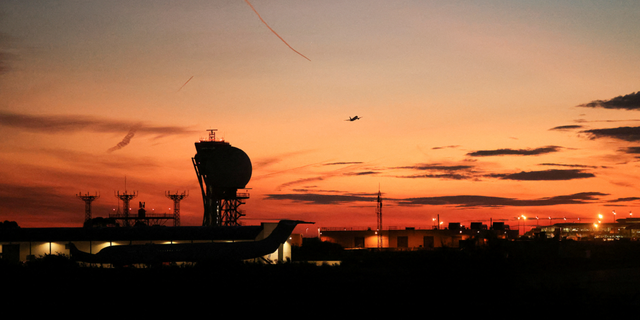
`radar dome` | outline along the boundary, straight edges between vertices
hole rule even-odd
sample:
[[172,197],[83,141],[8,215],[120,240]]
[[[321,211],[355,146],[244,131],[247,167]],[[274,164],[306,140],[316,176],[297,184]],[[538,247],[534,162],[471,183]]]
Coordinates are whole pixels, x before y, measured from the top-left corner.
[[194,158],[199,172],[204,178],[206,184],[210,187],[218,189],[244,189],[252,176],[252,164],[247,154],[243,151],[224,142],[206,142],[196,143],[197,153]]

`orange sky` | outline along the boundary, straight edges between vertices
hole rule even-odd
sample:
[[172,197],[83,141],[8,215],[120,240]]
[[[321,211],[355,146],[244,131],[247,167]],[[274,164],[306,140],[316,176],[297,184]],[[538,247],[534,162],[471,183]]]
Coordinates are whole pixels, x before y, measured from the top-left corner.
[[[0,220],[15,220],[22,227],[82,226],[85,205],[75,197],[76,193],[101,193],[93,208],[94,216],[105,216],[119,205],[114,193],[126,189],[140,192],[134,202],[143,201],[155,212],[168,212],[173,203],[164,196],[165,191],[188,191],[191,195],[182,202],[182,225],[202,224],[202,201],[191,158],[195,153],[194,143],[207,135],[206,129],[217,128],[219,136],[246,152],[252,161],[251,197],[244,206],[246,225],[284,217],[312,221],[310,234],[318,227],[375,227],[375,195],[380,187],[384,196],[384,227],[429,227],[438,215],[443,222],[504,221],[516,228],[518,216],[536,217],[591,222],[598,215],[626,217],[640,206],[638,159],[640,152],[640,64],[640,4],[630,1],[486,1],[478,4],[456,1],[250,1],[262,20],[245,1],[122,1],[82,2],[28,1],[0,2],[0,201]],[[133,137],[121,149],[112,150],[131,130]],[[353,122],[343,121],[356,114],[363,119]]]

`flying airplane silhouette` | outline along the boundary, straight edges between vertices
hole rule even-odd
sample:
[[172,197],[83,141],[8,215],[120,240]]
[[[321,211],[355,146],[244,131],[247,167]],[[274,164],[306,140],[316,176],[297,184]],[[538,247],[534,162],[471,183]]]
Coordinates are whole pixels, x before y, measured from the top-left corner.
[[350,118],[344,121],[353,121],[361,119],[361,118],[356,115],[356,116],[352,117],[348,117]]

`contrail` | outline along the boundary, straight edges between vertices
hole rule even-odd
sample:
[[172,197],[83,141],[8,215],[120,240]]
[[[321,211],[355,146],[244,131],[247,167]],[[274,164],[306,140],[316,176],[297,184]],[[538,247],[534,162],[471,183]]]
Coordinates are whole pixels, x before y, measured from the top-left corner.
[[106,151],[110,153],[116,150],[118,150],[124,147],[129,144],[132,137],[134,136],[140,125],[134,125],[136,126],[132,127],[125,137],[115,146]]
[[248,0],[245,0],[245,1],[252,9],[257,15],[259,18],[267,27],[272,32],[283,42],[292,50],[301,56],[310,61],[312,61],[311,60],[293,48],[280,36],[267,24],[256,10]]
[[192,75],[179,89],[178,91],[180,91],[193,77]]

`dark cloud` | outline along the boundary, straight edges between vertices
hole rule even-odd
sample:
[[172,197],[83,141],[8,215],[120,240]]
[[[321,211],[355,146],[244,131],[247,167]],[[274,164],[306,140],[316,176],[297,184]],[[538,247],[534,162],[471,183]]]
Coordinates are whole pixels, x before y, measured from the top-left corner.
[[[600,201],[600,196],[605,196],[608,194],[597,192],[584,192],[575,194],[533,199],[522,199],[499,197],[471,195],[437,196],[439,197],[422,197],[399,199],[385,199],[388,201],[392,201],[404,206],[451,206],[461,208],[504,207],[528,207],[561,205],[578,204],[588,204]],[[343,204],[359,202],[373,202],[377,199],[375,194],[346,194],[342,195],[334,194],[302,193],[297,194],[272,194],[266,195],[265,199],[270,200],[291,201],[310,204],[319,204],[323,205],[332,204]],[[636,198],[626,198],[625,202],[633,200]]]
[[[428,178],[433,178],[451,180],[479,180],[483,178],[496,178],[506,180],[531,181],[546,181],[569,180],[595,177],[594,174],[577,169],[555,169],[535,171],[523,171],[516,173],[494,173],[486,174],[475,170],[476,166],[464,165],[450,165],[426,164],[420,165],[397,167],[393,169],[409,169],[421,171],[428,171],[428,173],[402,176],[395,176],[398,178],[409,178],[413,179]],[[576,165],[563,165],[547,163],[546,165],[553,165],[586,168],[596,168]]]
[[[318,181],[322,181],[326,178],[325,177],[319,176],[318,177],[314,177],[308,178],[299,179],[281,184],[277,188],[277,190],[281,190],[283,188],[289,187],[295,185],[312,182]],[[329,177],[331,176],[326,176]]]
[[71,197],[64,197],[60,187],[44,186],[28,186],[4,183],[0,183],[0,200],[5,208],[21,208],[32,209],[36,208],[40,209],[67,210],[73,202],[78,200]]
[[558,126],[550,129],[548,130],[554,130],[563,131],[577,129],[583,128],[583,126],[579,125],[566,125],[562,126]]
[[296,202],[301,202],[311,204],[339,204],[357,202],[368,202],[375,201],[378,199],[374,196],[351,195],[321,194],[306,193],[304,194],[270,194],[265,197],[266,200],[288,200]]
[[531,171],[527,172],[523,171],[518,173],[509,174],[491,175],[491,176],[506,180],[535,181],[545,181],[568,180],[590,178],[595,177],[595,175],[591,173],[585,172],[581,170],[576,169],[566,170],[561,170],[554,169],[550,170],[536,171]]
[[475,179],[473,169],[476,167],[469,165],[453,165],[431,164],[416,164],[418,165],[395,167],[392,169],[406,169],[420,171],[425,171],[428,173],[414,174],[416,175],[395,176],[399,178],[409,178],[413,179],[428,178],[433,178],[451,180],[460,180]]
[[324,164],[325,166],[340,165],[348,165],[361,164],[364,162],[334,162],[330,163],[326,163]]
[[610,203],[627,202],[631,202],[640,200],[640,197],[627,197],[623,198],[620,198],[607,201]]
[[410,166],[395,167],[395,169],[408,169],[417,170],[438,171],[450,171],[469,170],[474,168],[474,166],[466,165],[452,165],[428,164],[420,164],[416,165]]
[[586,134],[592,139],[609,138],[614,139],[633,142],[640,141],[640,127],[619,127],[615,128],[595,129],[580,131]]
[[107,150],[108,152],[112,152],[120,149],[128,145],[138,129],[139,129],[140,125],[138,124],[131,128],[130,130],[124,138],[115,146]]
[[376,171],[362,171],[360,172],[356,172],[346,173],[343,175],[352,176],[358,176],[371,175],[375,175],[380,173]]
[[400,178],[408,178],[413,179],[428,178],[432,178],[450,180],[464,180],[477,179],[471,175],[454,173],[444,173],[442,174],[425,174],[417,175],[399,176],[396,177]]
[[598,166],[594,166],[575,164],[568,164],[550,163],[542,163],[539,165],[544,166],[555,166],[564,167],[583,168],[589,168],[593,169],[598,168]]
[[531,149],[505,149],[487,150],[483,150],[467,153],[468,156],[476,157],[493,156],[514,155],[533,156],[557,152],[562,148],[558,146],[547,146],[539,148]]
[[138,126],[137,133],[142,134],[155,135],[157,138],[168,135],[193,134],[198,132],[184,127],[168,126],[152,126],[126,121],[121,121],[78,115],[33,115],[13,113],[4,111],[0,111],[0,126],[5,126],[33,132],[54,133],[67,133],[86,132],[115,133],[128,132],[133,127]]
[[626,122],[636,122],[640,121],[640,119],[634,119],[614,120],[589,120],[581,119],[577,119],[573,121],[577,123],[607,123]]
[[344,176],[358,176],[375,175],[380,172],[373,170],[362,170],[363,162],[336,162],[332,163],[326,163],[321,166],[347,164],[348,166],[320,174],[316,177],[304,178],[299,179],[281,184],[277,188],[279,191],[286,187],[290,187],[295,185],[317,181],[321,181],[335,177]]
[[640,154],[640,146],[637,146],[633,147],[628,147],[619,149],[620,152],[623,152],[629,154]]
[[485,196],[465,195],[451,196],[429,197],[408,198],[398,201],[402,205],[415,205],[450,206],[466,208],[483,207],[503,207],[510,206],[514,207],[535,206],[547,206],[573,204],[586,204],[599,200],[598,196],[603,196],[608,194],[596,192],[586,192],[571,195],[559,196],[529,200],[525,199],[521,199],[498,197]]
[[437,147],[433,147],[432,150],[437,150],[449,148],[457,148],[461,146],[458,145],[451,145],[447,146],[443,146]]
[[584,104],[578,105],[578,107],[599,108],[612,109],[635,110],[640,110],[640,91],[622,96],[618,96],[609,100],[595,100],[591,102]]

